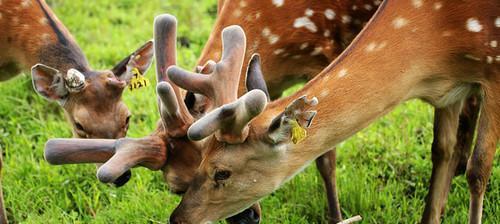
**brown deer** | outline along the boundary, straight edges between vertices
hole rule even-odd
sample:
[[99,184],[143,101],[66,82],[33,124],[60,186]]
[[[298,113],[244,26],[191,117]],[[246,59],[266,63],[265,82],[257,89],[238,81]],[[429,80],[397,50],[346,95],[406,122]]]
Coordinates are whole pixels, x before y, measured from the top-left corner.
[[[219,59],[221,48],[220,33],[224,27],[230,24],[238,24],[252,33],[258,34],[249,36],[249,42],[252,42],[251,48],[247,47],[247,58],[263,49],[267,49],[270,53],[262,52],[263,61],[271,63],[264,63],[263,68],[267,75],[266,80],[273,91],[271,97],[278,97],[284,89],[291,85],[311,78],[315,75],[340,53],[361,29],[363,24],[367,22],[379,3],[370,1],[343,1],[339,2],[321,1],[310,2],[303,0],[282,4],[274,3],[272,7],[268,7],[270,2],[258,1],[219,1],[218,17],[212,33],[197,64],[205,64],[212,59]],[[335,175],[334,151],[327,153],[316,161],[325,180],[329,197],[330,217],[335,223],[341,220],[341,215],[335,190],[335,181],[331,177]],[[170,189],[176,192],[182,192],[186,190],[194,170],[187,170],[183,165],[181,170],[169,169],[168,181]],[[184,158],[190,158],[199,154],[201,150],[189,145],[185,147],[178,141],[171,141],[170,145],[174,145],[173,150]],[[287,18],[279,18],[279,24],[272,20],[276,9],[282,10],[293,9]],[[309,28],[302,26],[305,20],[315,23],[317,32],[311,32]],[[186,162],[195,164],[192,168],[197,167],[197,160],[190,160],[170,159],[169,162],[176,163]],[[298,63],[286,59],[297,59],[300,58],[308,63]],[[186,101],[193,103],[194,95],[188,94]],[[207,104],[205,97],[195,104]],[[266,34],[266,30],[277,31],[272,34]],[[209,108],[205,108],[200,112],[206,112]],[[231,13],[236,10],[241,13]],[[292,70],[292,75],[286,74]],[[194,114],[200,111],[190,111]],[[283,52],[286,48],[290,52]],[[289,67],[284,71],[282,67]],[[304,38],[310,41],[305,43]],[[296,22],[294,18],[300,18]],[[286,62],[288,66],[282,66]]]
[[[271,6],[268,1],[219,1],[218,16],[209,40],[203,50],[198,64],[204,64],[213,59],[219,59],[221,50],[219,33],[226,27],[233,24],[241,26],[247,32],[247,43],[244,64],[248,63],[251,56],[256,53],[261,54],[262,68],[271,98],[275,99],[280,96],[283,90],[296,83],[313,78],[336,57],[341,53],[372,15],[381,1],[273,1]],[[316,164],[325,183],[328,199],[330,221],[337,224],[342,218],[338,201],[335,177],[335,149],[317,158]],[[473,98],[464,109],[460,122],[457,147],[467,149],[471,147],[473,129],[475,125],[478,107]],[[435,125],[436,137],[441,130],[437,115]],[[462,170],[469,154],[465,153],[460,161]],[[244,79],[240,79],[240,85],[239,94],[244,93]],[[441,147],[438,143],[432,147]]]
[[[187,133],[191,140],[202,140],[210,145],[187,192],[170,218],[170,223],[206,223],[226,217],[245,208],[278,188],[308,164],[330,148],[360,130],[404,101],[419,98],[436,107],[436,122],[439,126],[432,153],[433,167],[430,189],[422,223],[439,223],[456,165],[462,157],[464,148],[456,147],[460,113],[465,102],[471,96],[480,96],[482,100],[477,142],[467,166],[467,178],[471,194],[469,216],[469,223],[481,223],[483,197],[490,174],[496,146],[500,137],[500,91],[500,53],[497,47],[497,41],[500,37],[500,4],[496,1],[457,2],[449,0],[435,1],[423,1],[417,0],[402,2],[389,0],[382,3],[376,14],[362,32],[340,56],[301,90],[293,95],[266,105],[266,95],[258,90],[253,90],[227,104],[214,103],[218,108],[208,113],[191,125]],[[201,75],[185,71],[176,67],[170,67],[167,72],[171,80],[183,88],[197,92],[211,85]],[[230,28],[230,39],[244,43],[245,39],[240,29]],[[307,137],[295,145],[298,136],[291,134],[309,127]],[[227,80],[235,74],[225,73]],[[306,96],[318,96],[309,100]],[[224,58],[219,66],[224,67]]]
[[[295,60],[290,60],[280,59],[284,56],[289,59],[296,59],[298,55],[305,61],[314,59],[314,57],[323,58],[327,56],[320,54],[312,54],[311,50],[304,48],[299,52],[295,51],[296,55],[290,54],[286,55],[274,54],[273,47],[266,41],[257,41],[262,39],[258,30],[255,30],[257,24],[261,24],[271,30],[275,30],[273,21],[261,21],[257,19],[250,20],[239,17],[229,13],[220,13],[222,7],[228,12],[236,10],[242,10],[244,15],[248,11],[250,15],[257,10],[264,10],[269,8],[259,2],[251,2],[251,4],[242,4],[232,1],[227,1],[223,2],[219,2],[219,15],[213,32],[209,42],[206,46],[200,62],[208,61],[206,54],[215,57],[220,57],[220,53],[217,53],[217,49],[220,50],[221,46],[216,40],[220,40],[215,31],[220,31],[225,24],[232,24],[237,23],[251,30],[249,37],[249,44],[254,38],[259,44],[253,43],[251,48],[246,46],[246,55],[245,59],[250,58],[249,52],[255,53],[258,50],[265,54],[262,55],[263,61],[272,61],[281,60],[281,65],[288,66],[295,66],[294,69],[297,73],[302,73],[306,74],[315,70],[307,67],[305,63],[300,66],[298,66]],[[189,143],[185,139],[173,138],[169,138],[169,152],[168,161],[169,167],[166,171],[166,180],[169,184],[170,189],[174,192],[180,193],[184,192],[192,178],[194,172],[193,168],[197,168],[199,153],[203,150],[201,144]],[[335,223],[341,219],[340,211],[336,197],[335,180],[335,155],[333,151],[327,153],[316,160],[316,161],[326,185],[327,189],[331,222]],[[330,49],[331,47],[340,48],[344,47],[337,44],[342,42],[340,38],[333,42],[330,41],[331,36],[342,37],[345,39],[353,35],[349,30],[346,34],[342,34],[341,30],[336,30],[337,35],[325,36],[324,33],[317,32],[316,37],[312,38],[313,34],[308,29],[301,27],[296,28],[290,25],[291,31],[287,31],[287,26],[279,29],[285,33],[299,32],[300,36],[305,36],[318,42],[333,44],[323,49]],[[474,113],[466,113],[465,119],[461,119],[461,127],[458,133],[463,135],[467,134],[466,138],[461,137],[461,147],[466,149],[472,139],[469,130],[475,126]],[[353,18],[366,18],[366,13],[369,13],[371,5],[361,4],[357,2],[353,4],[323,5],[327,9],[330,5],[333,12],[347,12],[360,12],[358,6],[362,6],[368,11],[359,15],[353,14]],[[278,70],[274,69],[280,65],[279,63],[265,64],[261,67],[278,78],[287,75]],[[301,49],[304,41],[297,38],[290,40],[283,40],[285,45]],[[317,19],[324,19],[330,16],[330,10],[325,10],[317,17],[313,17],[311,21],[313,22]],[[305,7],[304,11],[307,11],[307,6],[296,1],[293,6],[298,8]],[[336,26],[341,27],[344,22],[333,20],[330,22]],[[300,10],[294,10],[300,13],[299,18],[305,15],[306,17],[312,12],[304,13]],[[274,11],[270,10],[260,15],[270,14]],[[320,1],[311,6],[318,8]],[[440,129],[436,122],[436,135]],[[207,63],[208,67],[213,66],[214,62]],[[275,84],[271,87],[278,88],[283,88]],[[135,145],[140,149],[146,148],[139,145]],[[285,10],[292,5],[285,5]],[[280,8],[284,5],[277,5],[275,7]],[[81,146],[79,150],[83,150],[86,148]],[[56,142],[51,142],[52,147]],[[300,33],[302,31],[307,31],[307,33]],[[184,104],[180,100],[178,104]],[[124,165],[129,162],[123,161]],[[75,162],[70,159],[68,162]],[[79,162],[86,162],[84,159]],[[323,41],[318,41],[321,37]],[[173,159],[173,155],[178,159]],[[116,159],[114,163],[119,163]],[[436,144],[434,147],[441,146]],[[112,156],[110,155],[103,161]],[[358,21],[354,24],[360,24]],[[251,35],[256,33],[260,35]],[[314,76],[311,73],[309,77]],[[317,69],[319,73],[319,65]],[[274,82],[266,80],[270,83]]]
[[[83,53],[69,32],[43,0],[1,0],[0,5],[0,69],[0,81],[5,81],[15,76],[24,70],[31,68],[34,89],[41,95],[49,100],[56,101],[62,106],[72,126],[74,136],[82,138],[115,138],[124,137],[127,131],[130,113],[121,99],[122,92],[132,76],[131,71],[135,68],[143,75],[152,63],[153,45],[151,40],[122,60],[112,70],[96,71],[91,69],[88,62]],[[3,212],[1,221],[6,222],[5,212]],[[126,182],[127,177],[121,181]],[[124,183],[116,183],[120,185]]]
[[[175,51],[176,47],[176,18],[169,15],[161,15],[155,18],[155,44],[156,68],[158,84],[157,89],[159,110],[161,119],[155,132],[146,137],[137,139],[123,138],[117,140],[99,139],[54,139],[47,142],[45,154],[46,160],[53,164],[92,163],[104,163],[99,169],[97,175],[100,181],[107,183],[115,181],[128,170],[137,165],[143,166],[153,170],[162,170],[166,181],[169,185],[170,190],[176,193],[183,193],[192,179],[197,167],[201,162],[201,155],[204,147],[202,143],[190,141],[186,136],[187,129],[195,119],[184,102],[181,90],[169,80],[166,74],[166,69],[171,65],[175,65],[176,61]],[[260,207],[256,205],[228,219],[229,223],[260,223]],[[224,95],[217,91],[206,95],[209,100],[217,102],[224,99]],[[205,73],[211,73],[214,68],[207,65],[200,70]],[[232,89],[236,94],[237,85],[231,83]],[[183,153],[180,149],[186,149],[190,153]],[[226,88],[222,82],[220,88]],[[235,77],[236,83],[240,77]],[[225,42],[234,42],[229,39]]]

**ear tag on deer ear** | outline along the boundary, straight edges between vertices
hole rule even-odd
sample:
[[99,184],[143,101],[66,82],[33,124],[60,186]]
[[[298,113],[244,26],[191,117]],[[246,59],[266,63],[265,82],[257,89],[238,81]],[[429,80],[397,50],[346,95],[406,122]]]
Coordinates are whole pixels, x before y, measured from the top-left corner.
[[138,68],[133,68],[132,71],[133,76],[132,77],[130,80],[129,89],[132,90],[138,89],[140,88],[149,86],[149,80],[143,76],[140,72]]
[[307,137],[307,130],[300,126],[300,125],[296,120],[292,120],[291,123],[292,128],[291,131],[291,139],[294,144],[298,144],[301,141]]

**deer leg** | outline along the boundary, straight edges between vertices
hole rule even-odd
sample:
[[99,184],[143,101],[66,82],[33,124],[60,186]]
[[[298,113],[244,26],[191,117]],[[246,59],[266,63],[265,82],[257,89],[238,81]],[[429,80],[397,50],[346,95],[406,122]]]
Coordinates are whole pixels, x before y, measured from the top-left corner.
[[[4,206],[3,194],[1,180],[1,174],[0,176],[0,224],[7,224],[8,222],[7,217],[7,213]],[[2,170],[3,164],[3,159],[1,153],[1,149],[0,152],[0,175]]]
[[[480,116],[479,123],[477,142],[467,166],[466,174],[470,192],[469,223],[477,224],[481,223],[483,203],[484,196],[487,184],[490,176],[497,143],[498,143],[500,136],[499,130],[500,122],[500,116],[494,117],[487,112],[494,113],[498,113],[500,106],[492,109],[486,106]],[[484,101],[487,103],[488,99]]]
[[434,140],[432,146],[432,156],[433,168],[430,183],[429,192],[426,199],[426,204],[421,223],[440,223],[441,212],[443,205],[443,198],[447,195],[446,191],[449,190],[448,184],[449,186],[448,176],[450,173],[450,164],[457,158],[453,158],[457,136],[457,132],[459,120],[459,116],[462,106],[462,100],[450,106],[444,108],[436,109],[434,121]]
[[316,164],[319,171],[324,182],[325,187],[327,195],[328,205],[328,217],[330,223],[337,223],[342,221],[342,217],[338,197],[336,183],[336,148],[327,152],[316,159]]
[[459,118],[459,123],[457,133],[457,140],[452,158],[449,165],[449,172],[447,176],[447,182],[443,197],[441,200],[442,202],[441,215],[444,214],[445,209],[449,191],[452,183],[453,177],[465,173],[465,171],[470,154],[474,137],[475,130],[479,114],[480,105],[480,101],[478,97],[472,96],[466,100],[463,108]]

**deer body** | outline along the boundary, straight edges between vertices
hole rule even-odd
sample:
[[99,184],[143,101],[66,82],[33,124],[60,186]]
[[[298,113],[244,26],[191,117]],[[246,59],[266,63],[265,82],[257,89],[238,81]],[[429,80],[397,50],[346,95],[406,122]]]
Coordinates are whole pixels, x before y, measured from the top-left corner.
[[26,70],[37,63],[43,63],[53,67],[66,71],[73,68],[83,71],[89,70],[89,66],[87,61],[81,50],[67,30],[55,16],[44,2],[36,0],[32,1],[8,0],[10,1],[2,1],[0,9],[0,27],[2,27],[2,33],[0,33],[0,48],[3,50],[0,53],[0,80],[5,80],[19,74],[22,70]]
[[[71,123],[74,136],[82,138],[117,138],[125,136],[128,128],[130,113],[121,99],[122,92],[132,76],[131,71],[135,68],[142,74],[149,68],[153,54],[152,42],[150,41],[122,60],[112,70],[100,71],[92,70],[85,56],[68,30],[58,19],[44,0],[1,0],[0,5],[0,81],[5,81],[15,76],[24,70],[31,68],[34,90],[47,99],[58,102],[64,109],[67,119]],[[6,223],[5,212],[0,214],[2,223]]]
[[[196,223],[217,220],[242,209],[275,190],[321,154],[360,130],[404,101],[417,98],[424,100],[437,108],[437,116],[441,116],[441,129],[450,131],[434,142],[448,142],[449,146],[433,150],[433,170],[429,199],[432,203],[427,207],[421,222],[428,223],[439,223],[440,211],[446,198],[452,173],[448,167],[450,163],[457,160],[454,148],[459,115],[464,101],[471,95],[484,94],[478,140],[468,166],[467,177],[471,192],[470,223],[480,223],[483,197],[490,173],[496,145],[500,136],[500,107],[499,96],[500,82],[499,51],[495,43],[500,39],[500,5],[495,1],[466,2],[444,1],[412,1],[400,2],[388,0],[384,2],[366,28],[340,56],[296,94],[269,104],[266,110],[249,123],[251,130],[246,141],[239,144],[228,144],[222,139],[210,138],[211,145],[190,188],[170,219],[175,223]],[[296,119],[309,125],[314,114],[307,109],[315,106],[317,115],[305,141],[295,145],[290,140],[290,122]],[[204,124],[213,121],[208,116],[194,123],[189,130],[200,131]],[[226,178],[214,179],[221,170],[230,173]],[[302,95],[315,96],[319,99],[310,101],[304,98],[296,99]]]
[[244,64],[248,63],[251,55],[258,52],[262,58],[262,68],[271,98],[277,98],[287,88],[295,84],[312,79],[316,75],[343,51],[374,13],[380,1],[363,0],[359,1],[287,1],[272,3],[272,1],[248,0],[244,1],[219,1],[219,7],[218,16],[210,36],[197,63],[204,64],[209,60],[217,61],[220,57],[221,49],[220,34],[225,27],[236,24],[242,27],[247,35],[247,46]]

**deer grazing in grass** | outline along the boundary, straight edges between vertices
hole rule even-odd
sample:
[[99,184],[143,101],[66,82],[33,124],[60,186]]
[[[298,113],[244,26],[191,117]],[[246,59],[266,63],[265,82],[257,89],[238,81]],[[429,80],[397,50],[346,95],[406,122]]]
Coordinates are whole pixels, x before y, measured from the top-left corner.
[[[497,47],[497,42],[500,37],[500,3],[492,0],[469,2],[458,2],[449,0],[431,1],[416,0],[403,2],[387,0],[383,2],[374,17],[348,48],[331,64],[297,93],[285,98],[268,104],[265,94],[259,90],[252,90],[238,99],[229,94],[234,101],[226,104],[215,103],[216,108],[192,124],[186,134],[192,140],[202,140],[209,146],[191,184],[179,205],[170,217],[170,223],[205,223],[215,221],[240,211],[278,188],[316,158],[338,143],[360,130],[404,101],[419,98],[436,107],[436,123],[439,127],[432,152],[433,169],[430,188],[424,213],[421,222],[426,223],[439,223],[456,165],[462,157],[464,148],[456,147],[460,115],[466,100],[473,95],[479,97],[480,109],[478,136],[466,172],[470,193],[469,223],[481,223],[483,198],[491,170],[497,143],[500,137],[500,52]],[[190,91],[202,92],[211,85],[209,78],[171,66],[167,72],[172,82]],[[244,43],[245,39],[241,29],[231,27],[226,30],[230,39]],[[215,67],[227,67],[226,61],[236,61],[224,57]],[[307,137],[295,134],[308,127]],[[226,79],[234,79],[232,73],[225,73]],[[306,137],[297,143],[297,136]],[[244,60],[240,56],[238,64]]]
[[[257,18],[266,18],[260,16],[272,13],[275,8],[267,12],[258,13],[255,9],[261,9],[266,8],[265,5],[258,6],[259,1],[251,4],[234,4],[234,1],[227,1],[219,4],[219,17],[217,21],[213,32],[221,30],[224,25],[238,23],[246,29],[250,29],[250,34],[259,34],[257,35],[249,35],[249,42],[252,47],[247,47],[245,61],[250,57],[250,53],[260,52],[264,51],[261,57],[266,61],[280,61],[281,64],[277,63],[264,63],[261,68],[269,73],[274,74],[274,79],[271,74],[265,76],[267,83],[271,83],[271,87],[275,89],[283,89],[271,80],[279,79],[286,74],[279,70],[280,65],[286,67],[294,66],[293,69],[297,74],[306,74],[307,77],[311,77],[315,74],[308,74],[317,69],[319,73],[320,65],[315,69],[308,67],[304,62],[302,66],[297,65],[297,56],[302,58],[301,62],[316,58],[319,61],[328,62],[320,59],[328,56],[318,53],[314,53],[316,47],[309,49],[303,45],[304,41],[299,39],[289,40],[280,39],[286,44],[286,48],[293,49],[295,43],[295,48],[303,50],[302,52],[292,51],[294,54],[286,54],[281,50],[275,54],[267,40],[269,37],[264,35],[260,36],[260,30],[254,30],[259,23],[265,27],[261,30],[272,30],[279,29],[273,27],[274,22],[270,21],[261,23]],[[185,191],[188,183],[192,180],[192,176],[199,160],[199,152],[203,151],[202,147],[198,144],[193,142],[189,143],[185,138],[173,137],[169,137],[168,168],[164,169],[166,180],[169,184],[171,190],[175,192],[181,193]],[[330,217],[332,222],[335,223],[341,219],[335,192],[335,161],[333,152],[329,152],[317,159],[317,164],[326,183],[330,207]],[[474,114],[466,113],[461,120],[461,127],[458,133],[461,142],[457,142],[457,147],[466,148],[472,138],[469,130],[475,126]],[[115,155],[116,159],[112,160],[115,166],[119,166],[119,159],[124,160],[120,163],[127,164],[137,164],[142,158],[135,158],[137,155],[129,155],[134,153],[134,146],[138,150],[143,150],[149,146],[139,142],[136,144],[129,144],[128,150],[123,150]],[[339,29],[332,32],[332,37],[343,37],[331,43],[330,37],[325,36],[325,32],[317,32],[316,42],[332,44],[328,46],[323,45],[322,49],[340,48],[343,46],[336,45],[353,34],[347,28],[346,34],[344,36]],[[212,34],[199,61],[202,64],[207,61],[209,57],[219,58],[221,54],[216,52],[222,47],[216,40],[221,39],[216,35]],[[71,146],[81,145],[80,147],[76,147],[74,151],[83,151],[87,154],[99,148],[99,144],[92,144],[88,146],[82,146],[83,142],[77,142]],[[357,3],[347,7],[341,4],[331,6],[333,12],[343,12],[343,10],[351,9],[356,11],[358,5],[367,8],[371,7]],[[236,10],[242,10],[244,15],[248,14],[255,15],[255,19],[251,20],[247,19],[243,20],[238,16],[228,13],[220,13],[222,7],[228,12],[232,12]],[[47,146],[49,153],[51,147],[57,148],[69,148],[68,143],[66,139],[64,142],[52,141]],[[112,149],[106,157],[99,157],[103,162],[112,157],[114,150],[110,141],[106,144],[102,145],[102,149]],[[92,162],[92,159],[85,159],[85,157],[78,157],[77,161],[71,158],[67,158],[64,162],[54,162],[58,163]],[[305,36],[312,32],[305,27],[294,27],[290,24],[291,32],[299,32],[303,29],[309,33],[300,33],[298,36]],[[318,19],[323,19],[331,15],[330,10],[325,10],[321,17],[312,19],[312,23]],[[215,63],[210,61],[205,68],[207,71],[211,69]],[[285,35],[281,35],[286,37],[292,34],[286,35],[286,27],[279,28]],[[439,122],[436,122],[436,134],[440,134]],[[310,15],[310,11],[305,8],[304,16]],[[131,157],[135,159],[136,163],[130,163]],[[345,18],[344,14],[340,13],[339,18]],[[60,156],[57,160],[64,160],[64,156]],[[440,144],[436,144],[432,147],[440,147]],[[329,9],[327,4],[322,9]],[[278,8],[284,5],[274,5]],[[365,18],[363,13],[359,18]],[[320,37],[323,37],[322,41],[318,41]],[[247,9],[251,13],[245,13]],[[343,25],[337,24],[335,25],[340,27]],[[335,36],[333,33],[340,33]],[[357,17],[352,17],[355,21]],[[181,100],[178,104],[183,104]],[[229,14],[234,16],[225,16]],[[331,23],[335,23],[334,19]],[[63,144],[59,147],[58,144]]]
[[[176,22],[175,17],[168,15],[159,15],[155,20],[154,34],[157,80],[158,80],[157,89],[159,110],[161,119],[158,123],[156,131],[145,137],[136,139],[122,138],[117,140],[103,139],[53,139],[47,142],[45,152],[45,159],[53,164],[94,163],[104,163],[98,170],[97,176],[101,182],[113,182],[131,168],[138,165],[146,167],[151,170],[162,170],[166,181],[171,191],[175,193],[183,193],[187,188],[202,158],[202,152],[205,147],[203,143],[192,141],[186,137],[187,129],[195,120],[195,116],[191,114],[192,108],[187,106],[184,102],[182,90],[170,81],[166,74],[166,69],[176,63]],[[260,223],[260,207],[256,205],[228,219],[229,223]],[[233,84],[225,85],[222,81],[219,85],[220,91],[215,91],[206,95],[207,99],[216,102],[226,102],[223,89],[230,88],[235,94],[238,86]],[[208,65],[199,69],[206,73],[212,72],[215,68]],[[190,150],[184,154],[181,149]],[[263,78],[255,78],[261,82]],[[239,76],[234,79],[239,81]]]
[[[31,68],[34,89],[46,99],[59,102],[72,126],[74,136],[81,138],[115,138],[124,137],[127,131],[130,118],[130,113],[122,101],[121,96],[124,89],[132,76],[132,69],[136,69],[143,75],[151,64],[153,55],[153,43],[150,41],[122,60],[112,70],[96,71],[91,69],[88,62],[83,53],[69,32],[43,0],[1,0],[0,5],[0,69],[0,81],[5,81],[15,76],[24,70]],[[123,184],[128,179],[125,175],[118,185]],[[3,212],[1,221],[6,222],[6,218]]]

